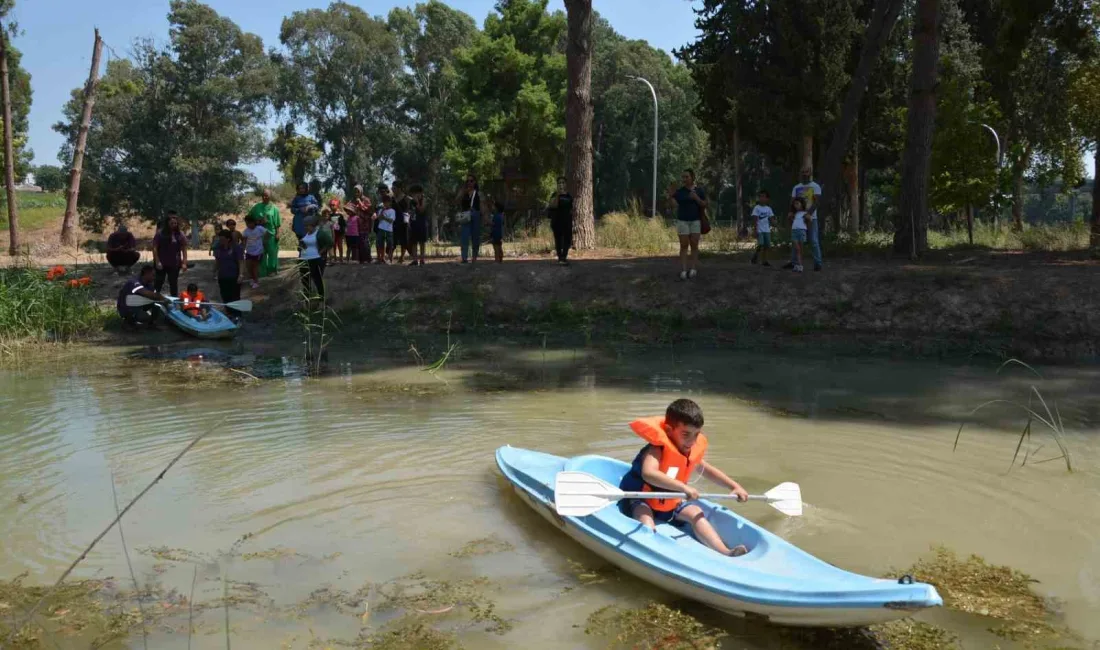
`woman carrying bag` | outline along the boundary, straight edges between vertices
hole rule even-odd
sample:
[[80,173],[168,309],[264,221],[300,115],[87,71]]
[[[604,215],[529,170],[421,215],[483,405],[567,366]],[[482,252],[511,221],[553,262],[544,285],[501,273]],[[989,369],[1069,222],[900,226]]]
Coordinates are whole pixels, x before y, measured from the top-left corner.
[[[467,176],[465,185],[458,193],[455,200],[460,210],[456,215],[456,220],[460,228],[461,263],[466,264],[471,258],[474,263],[478,258],[481,235],[481,197],[476,177],[471,174]],[[468,258],[468,253],[472,253],[472,257]]]

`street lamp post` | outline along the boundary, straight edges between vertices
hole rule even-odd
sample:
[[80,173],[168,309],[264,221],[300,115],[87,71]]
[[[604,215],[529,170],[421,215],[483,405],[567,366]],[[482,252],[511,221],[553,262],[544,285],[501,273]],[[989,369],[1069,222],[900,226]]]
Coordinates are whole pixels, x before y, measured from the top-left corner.
[[982,123],[981,126],[990,132],[994,138],[997,149],[997,159],[998,167],[1001,167],[1002,163],[1002,154],[1001,141],[998,134],[995,129],[987,124]]
[[626,75],[631,79],[645,83],[650,90],[653,98],[654,108],[653,149],[653,167],[652,190],[653,203],[652,204],[652,217],[656,218],[658,197],[657,190],[658,156],[658,136],[659,114],[657,95],[653,86],[649,81],[639,76]]

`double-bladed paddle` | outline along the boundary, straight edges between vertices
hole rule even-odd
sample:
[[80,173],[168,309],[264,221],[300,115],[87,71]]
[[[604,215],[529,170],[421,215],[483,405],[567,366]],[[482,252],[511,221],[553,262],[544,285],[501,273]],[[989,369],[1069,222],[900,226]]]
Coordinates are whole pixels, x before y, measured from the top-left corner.
[[[208,302],[204,301],[200,304],[206,305],[223,306],[241,312],[248,312],[252,311],[253,303],[249,300],[240,300],[232,302],[224,303]],[[126,296],[126,305],[130,307],[140,307],[149,305],[155,303],[156,301],[137,294],[131,294]],[[179,299],[169,298],[174,302]]]
[[[687,499],[687,494],[676,492],[628,492],[587,473],[575,471],[562,471],[556,475],[554,496],[556,513],[563,516],[583,517],[596,512],[609,505],[625,498],[654,499]],[[749,495],[749,501],[764,501],[787,516],[802,516],[801,488],[794,482],[785,482],[771,489],[763,495]],[[736,499],[735,495],[724,493],[699,494],[704,499]]]

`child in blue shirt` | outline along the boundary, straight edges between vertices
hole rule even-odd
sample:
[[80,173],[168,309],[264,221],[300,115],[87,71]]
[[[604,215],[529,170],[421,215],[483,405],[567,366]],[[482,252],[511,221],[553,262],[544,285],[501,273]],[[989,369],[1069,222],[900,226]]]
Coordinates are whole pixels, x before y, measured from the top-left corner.
[[504,219],[504,204],[498,200],[494,202],[494,211],[491,224],[491,240],[494,251],[495,258],[497,263],[503,263],[503,250],[502,245],[503,241]]

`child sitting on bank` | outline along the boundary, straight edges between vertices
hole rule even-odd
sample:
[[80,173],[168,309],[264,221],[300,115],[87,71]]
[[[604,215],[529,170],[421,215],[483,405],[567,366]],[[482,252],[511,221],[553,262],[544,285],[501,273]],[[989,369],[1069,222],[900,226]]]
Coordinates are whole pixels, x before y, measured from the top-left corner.
[[186,291],[180,296],[181,300],[181,308],[184,314],[197,320],[204,321],[209,318],[209,306],[205,304],[206,298],[204,294],[195,283],[190,283],[187,287]]
[[632,430],[649,443],[637,454],[630,470],[621,481],[620,488],[625,491],[668,492],[681,492],[688,495],[688,501],[677,499],[625,499],[620,502],[622,512],[655,530],[657,522],[666,523],[676,520],[690,523],[697,539],[721,554],[736,557],[749,552],[745,546],[727,547],[699,506],[688,502],[699,498],[699,491],[688,484],[694,470],[699,468],[703,476],[718,484],[730,489],[740,502],[748,501],[748,495],[742,486],[703,459],[707,446],[707,437],[700,432],[704,422],[702,410],[692,399],[678,399],[668,406],[664,418],[656,417],[637,420],[631,424]]

